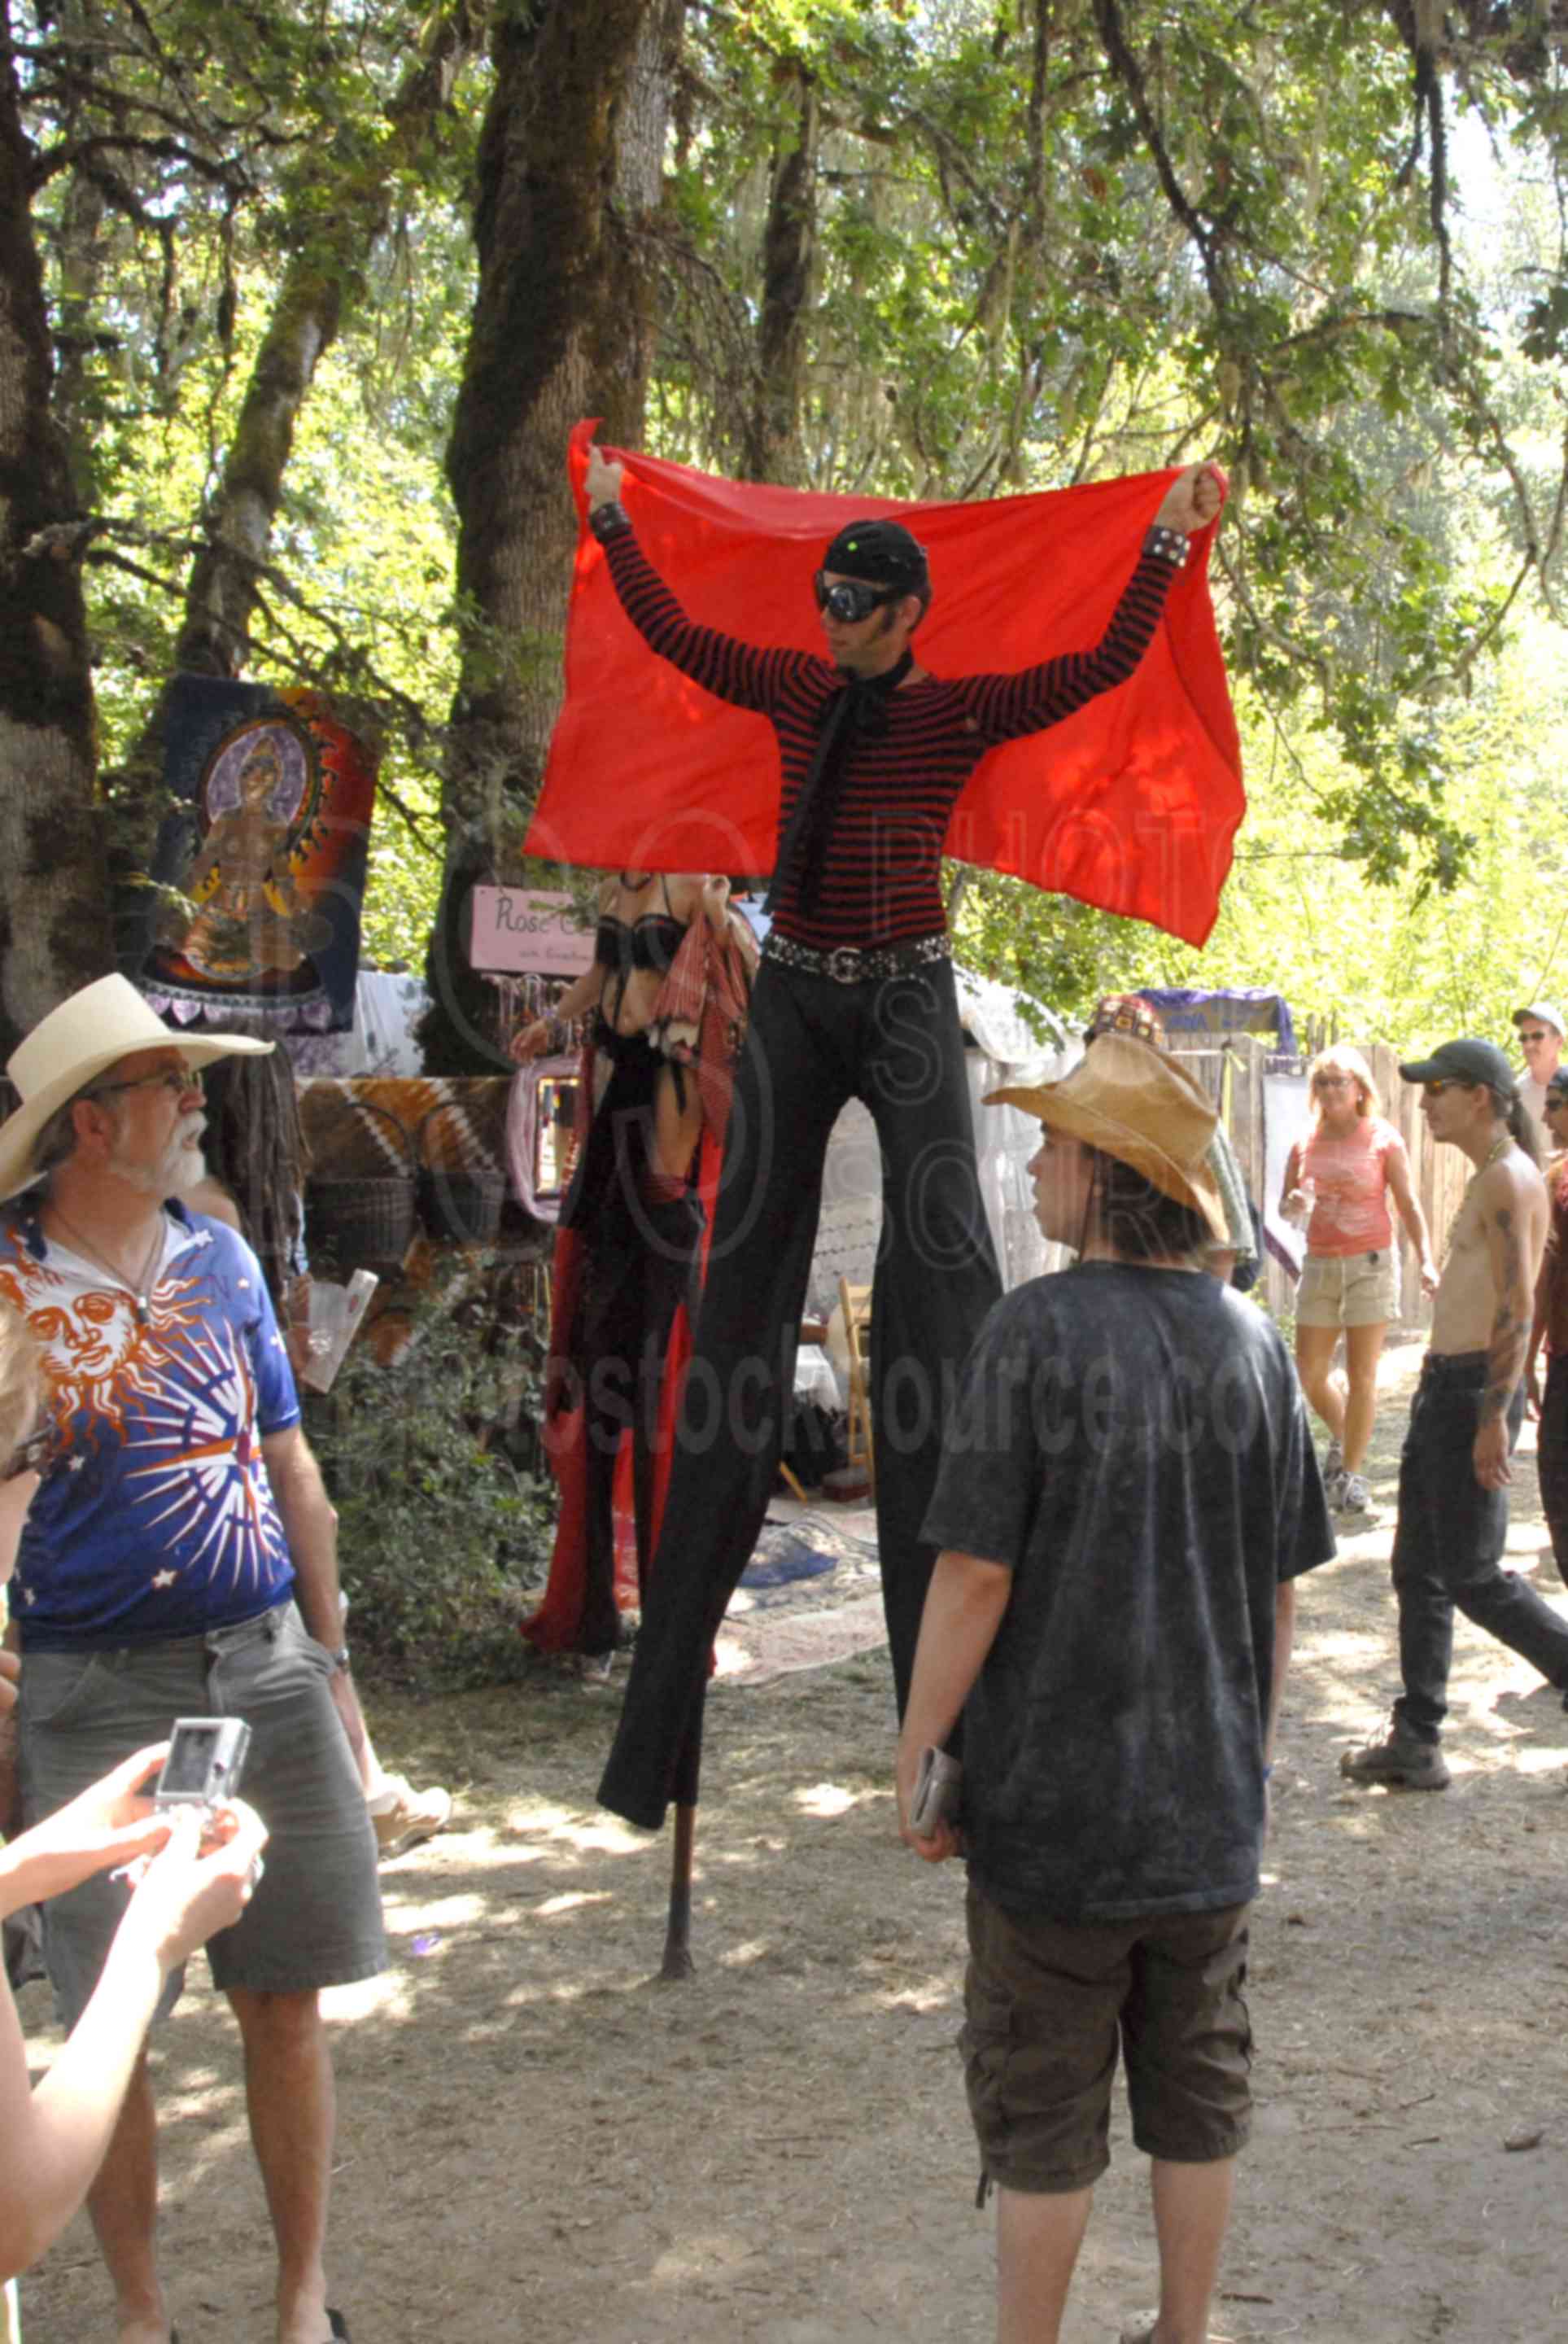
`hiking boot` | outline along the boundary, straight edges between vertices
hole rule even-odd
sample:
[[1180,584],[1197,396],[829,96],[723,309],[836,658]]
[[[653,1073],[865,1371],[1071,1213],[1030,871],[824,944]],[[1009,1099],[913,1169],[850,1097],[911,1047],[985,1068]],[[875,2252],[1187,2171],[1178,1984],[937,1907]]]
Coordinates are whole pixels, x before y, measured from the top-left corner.
[[1326,1502],[1331,1512],[1338,1512],[1343,1508],[1347,1486],[1351,1478],[1342,1467],[1324,1478],[1324,1491]]
[[1345,1472],[1341,1474],[1339,1492],[1332,1501],[1333,1510],[1348,1515],[1369,1517],[1372,1510],[1366,1481],[1359,1474]]
[[1326,1485],[1342,1477],[1343,1472],[1343,1460],[1342,1443],[1337,1440],[1331,1440],[1324,1453],[1322,1469],[1323,1480]]
[[1340,1773],[1354,1782],[1414,1790],[1440,1790],[1448,1786],[1452,1776],[1437,1743],[1423,1742],[1406,1733],[1396,1723],[1384,1737],[1341,1753]]

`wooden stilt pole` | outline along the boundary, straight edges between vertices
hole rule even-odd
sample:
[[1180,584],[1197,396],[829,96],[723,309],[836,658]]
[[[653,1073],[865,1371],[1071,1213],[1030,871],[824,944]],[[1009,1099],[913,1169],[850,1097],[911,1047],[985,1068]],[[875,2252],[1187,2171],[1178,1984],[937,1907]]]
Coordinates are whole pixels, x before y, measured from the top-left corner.
[[695,1803],[676,1806],[667,1934],[659,1977],[662,1982],[684,1981],[694,1975],[694,1964],[690,1949],[691,1897],[697,1806]]

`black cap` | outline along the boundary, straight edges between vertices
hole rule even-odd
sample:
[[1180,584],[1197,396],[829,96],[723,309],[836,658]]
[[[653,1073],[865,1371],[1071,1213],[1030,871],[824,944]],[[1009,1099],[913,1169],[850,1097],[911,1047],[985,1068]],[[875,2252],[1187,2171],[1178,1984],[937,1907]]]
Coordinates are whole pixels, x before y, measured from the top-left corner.
[[1399,1072],[1405,1081],[1418,1084],[1439,1079],[1487,1086],[1511,1101],[1515,1096],[1515,1073],[1502,1049],[1483,1039],[1468,1037],[1444,1043],[1421,1061],[1400,1064]]
[[821,568],[838,574],[872,583],[905,587],[910,592],[929,598],[930,588],[926,550],[905,527],[892,520],[869,519],[847,525],[833,538],[823,557]]

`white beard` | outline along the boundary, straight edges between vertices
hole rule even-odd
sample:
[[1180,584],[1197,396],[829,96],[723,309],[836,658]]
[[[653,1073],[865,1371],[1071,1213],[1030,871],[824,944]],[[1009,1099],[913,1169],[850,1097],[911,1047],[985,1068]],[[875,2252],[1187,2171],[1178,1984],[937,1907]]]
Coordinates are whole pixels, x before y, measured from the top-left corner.
[[107,1168],[130,1187],[158,1199],[188,1192],[206,1176],[200,1147],[186,1144],[206,1129],[206,1115],[198,1110],[183,1117],[158,1160],[152,1167],[127,1160],[123,1145],[117,1142]]

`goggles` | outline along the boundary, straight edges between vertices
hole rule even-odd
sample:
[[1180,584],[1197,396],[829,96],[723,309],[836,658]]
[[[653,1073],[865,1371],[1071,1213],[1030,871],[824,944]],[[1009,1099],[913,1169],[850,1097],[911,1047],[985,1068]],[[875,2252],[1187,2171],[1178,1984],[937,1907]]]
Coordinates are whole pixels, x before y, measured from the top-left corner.
[[857,623],[870,616],[875,610],[898,601],[912,590],[900,586],[880,587],[858,580],[839,580],[829,585],[826,583],[826,572],[819,570],[814,574],[814,590],[818,610],[840,623]]

